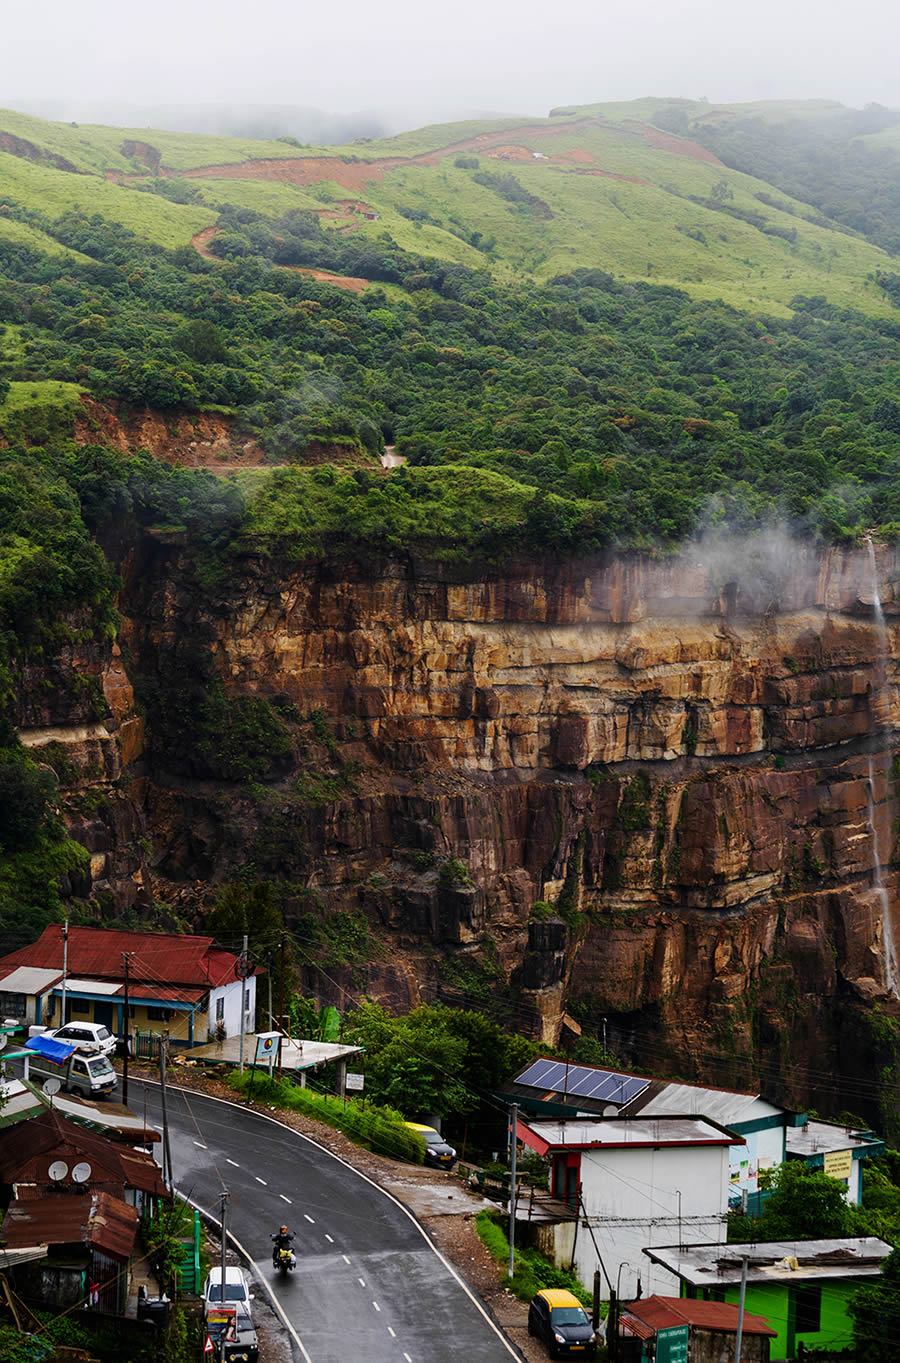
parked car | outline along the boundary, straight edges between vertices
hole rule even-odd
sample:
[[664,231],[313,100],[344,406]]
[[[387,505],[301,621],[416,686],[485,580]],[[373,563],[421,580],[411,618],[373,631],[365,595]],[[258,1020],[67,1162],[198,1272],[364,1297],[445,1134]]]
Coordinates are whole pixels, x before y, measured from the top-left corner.
[[71,1022],[56,1030],[45,1034],[56,1040],[74,1045],[83,1053],[109,1055],[116,1049],[117,1039],[105,1025],[85,1022]]
[[222,1269],[212,1268],[203,1288],[204,1316],[207,1334],[213,1342],[217,1358],[221,1357],[228,1363],[255,1363],[259,1354],[259,1345],[251,1314],[251,1297],[246,1277],[239,1267],[226,1267],[223,1301],[222,1280]]
[[592,1358],[596,1354],[597,1337],[585,1310],[570,1291],[559,1289],[544,1289],[532,1299],[529,1307],[528,1324],[528,1333],[543,1340],[547,1346],[550,1357],[580,1353]]
[[425,1141],[425,1151],[424,1162],[428,1165],[450,1169],[456,1161],[456,1150],[446,1142],[437,1130],[430,1126],[406,1121],[405,1126],[418,1133]]

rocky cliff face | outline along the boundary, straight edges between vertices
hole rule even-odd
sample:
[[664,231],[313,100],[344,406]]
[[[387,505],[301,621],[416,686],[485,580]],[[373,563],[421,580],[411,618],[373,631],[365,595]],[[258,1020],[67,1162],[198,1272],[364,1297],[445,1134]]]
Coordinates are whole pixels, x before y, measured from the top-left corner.
[[[140,758],[139,732],[124,709],[110,759],[99,748],[95,763],[124,761],[136,778],[125,803],[151,840],[155,891],[164,901],[193,911],[210,902],[216,885],[245,865],[288,884],[291,922],[321,967],[314,979],[334,1000],[363,988],[399,1007],[436,995],[495,1007],[520,1026],[555,1041],[566,1009],[606,1036],[623,1060],[735,1086],[771,1076],[783,1097],[834,1111],[833,1076],[858,1074],[895,1008],[886,958],[891,936],[874,883],[873,811],[889,898],[896,899],[894,730],[897,723],[893,584],[900,576],[894,555],[879,554],[878,579],[888,621],[886,636],[875,617],[869,556],[788,545],[656,561],[634,557],[561,565],[522,564],[464,581],[430,564],[392,562],[367,570],[337,561],[298,566],[247,553],[221,585],[199,590],[180,545],[153,543],[127,564],[122,643],[132,676],[183,675],[187,643],[211,659],[228,695],[275,698],[290,736],[293,759],[251,786],[173,774],[173,754],[151,747],[152,762]],[[859,1092],[856,1108],[872,1111],[871,1094]]]

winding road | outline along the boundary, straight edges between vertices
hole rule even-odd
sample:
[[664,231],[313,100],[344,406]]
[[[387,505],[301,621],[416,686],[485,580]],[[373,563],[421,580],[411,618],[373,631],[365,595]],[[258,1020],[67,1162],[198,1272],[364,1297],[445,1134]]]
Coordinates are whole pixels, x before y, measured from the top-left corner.
[[[268,1117],[188,1090],[170,1087],[168,1100],[170,1135],[176,1187],[205,1211],[218,1218],[222,1188],[229,1190],[228,1228],[270,1288],[302,1363],[342,1363],[358,1359],[373,1363],[495,1363],[520,1357],[446,1260],[438,1253],[417,1221],[399,1201],[317,1143]],[[283,1221],[296,1233],[297,1269],[291,1277],[276,1277],[271,1267],[269,1235]],[[149,1122],[161,1128],[160,1088],[132,1080],[131,1107],[140,1112],[145,1092]]]

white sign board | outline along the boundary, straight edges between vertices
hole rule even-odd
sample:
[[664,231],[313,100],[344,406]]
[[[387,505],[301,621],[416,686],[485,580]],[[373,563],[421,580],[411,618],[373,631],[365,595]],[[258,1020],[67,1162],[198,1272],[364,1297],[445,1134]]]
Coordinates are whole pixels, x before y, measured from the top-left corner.
[[347,1072],[345,1086],[347,1092],[358,1091],[364,1090],[364,1075],[360,1073]]

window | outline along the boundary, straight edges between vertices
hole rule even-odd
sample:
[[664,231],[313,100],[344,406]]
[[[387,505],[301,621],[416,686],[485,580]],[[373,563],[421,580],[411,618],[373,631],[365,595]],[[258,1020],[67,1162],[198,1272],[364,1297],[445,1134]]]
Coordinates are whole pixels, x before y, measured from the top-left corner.
[[170,1017],[170,1010],[158,1007],[147,1007],[147,1014],[148,1020],[164,1021],[168,1021]]
[[797,1334],[818,1332],[821,1327],[821,1285],[806,1284],[795,1288],[795,1330]]
[[221,1023],[224,1019],[224,996],[220,995],[216,1000],[216,1021]]
[[69,1010],[71,1014],[89,1014],[91,1010],[91,1006],[90,1001],[77,999],[70,996],[68,1003]]
[[0,1013],[3,1017],[16,1018],[24,1018],[26,1014],[26,997],[25,993],[0,992]]

